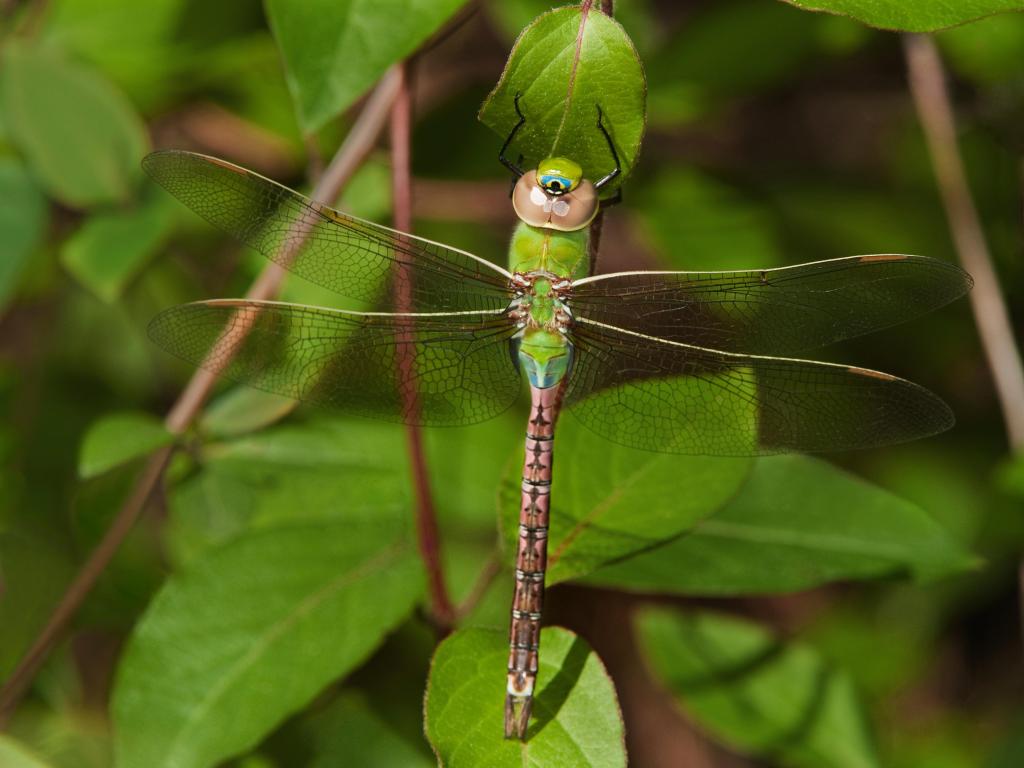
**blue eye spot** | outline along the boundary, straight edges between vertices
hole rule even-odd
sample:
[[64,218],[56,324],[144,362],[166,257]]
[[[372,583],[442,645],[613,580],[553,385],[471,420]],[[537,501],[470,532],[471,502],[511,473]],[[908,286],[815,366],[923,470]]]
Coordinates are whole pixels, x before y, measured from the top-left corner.
[[563,192],[571,188],[571,181],[567,178],[563,176],[551,174],[545,174],[540,177],[540,184],[546,189],[552,192]]

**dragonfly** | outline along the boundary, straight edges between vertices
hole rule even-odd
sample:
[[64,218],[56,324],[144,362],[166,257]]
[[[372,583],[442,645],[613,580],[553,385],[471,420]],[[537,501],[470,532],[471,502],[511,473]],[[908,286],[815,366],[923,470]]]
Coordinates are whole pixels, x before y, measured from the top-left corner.
[[368,417],[427,426],[469,425],[498,416],[522,397],[525,377],[529,395],[504,714],[505,738],[526,738],[536,682],[545,581],[555,425],[563,408],[598,436],[632,448],[666,453],[739,456],[860,449],[908,441],[939,433],[953,425],[951,409],[932,392],[902,378],[866,368],[798,359],[790,355],[907,321],[951,302],[971,289],[970,275],[952,264],[911,254],[874,254],[748,271],[636,271],[587,275],[589,224],[612,196],[601,196],[620,173],[619,157],[598,108],[597,126],[607,142],[612,170],[593,183],[569,157],[548,157],[526,170],[504,157],[523,115],[498,155],[515,176],[511,202],[519,220],[512,236],[507,268],[476,255],[345,214],[246,169],[213,157],[173,150],[152,153],[144,161],[145,172],[190,209],[298,276],[345,297],[396,311],[355,311],[272,301],[215,299],[172,307],[155,316],[149,327],[150,338],[167,351],[229,379],[296,399]]

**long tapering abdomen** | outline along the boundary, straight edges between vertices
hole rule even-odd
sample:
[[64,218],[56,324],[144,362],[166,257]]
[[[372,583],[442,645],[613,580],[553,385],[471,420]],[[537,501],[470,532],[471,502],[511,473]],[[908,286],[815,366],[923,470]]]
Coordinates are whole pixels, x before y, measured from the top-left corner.
[[505,716],[505,738],[524,738],[529,720],[538,666],[539,639],[546,566],[553,437],[558,405],[558,385],[545,389],[531,388],[531,410],[527,428],[515,576],[515,586],[510,625],[510,649]]

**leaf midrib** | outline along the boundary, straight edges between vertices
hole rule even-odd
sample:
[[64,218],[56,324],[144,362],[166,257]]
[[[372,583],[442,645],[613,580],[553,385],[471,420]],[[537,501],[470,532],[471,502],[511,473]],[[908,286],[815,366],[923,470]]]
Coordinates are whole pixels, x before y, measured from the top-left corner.
[[249,651],[242,655],[221,679],[197,704],[183,723],[176,738],[170,743],[165,764],[176,765],[182,748],[190,743],[183,737],[192,732],[197,723],[202,721],[219,698],[276,640],[334,593],[355,582],[377,569],[383,569],[395,561],[405,548],[405,543],[396,543],[356,567],[333,580],[300,602],[292,613],[287,615],[284,620],[272,626],[268,632],[252,644]]

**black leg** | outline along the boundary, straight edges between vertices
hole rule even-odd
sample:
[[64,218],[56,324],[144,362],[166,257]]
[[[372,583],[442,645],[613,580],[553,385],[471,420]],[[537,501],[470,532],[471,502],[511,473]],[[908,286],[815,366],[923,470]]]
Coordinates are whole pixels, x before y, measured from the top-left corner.
[[[517,163],[513,163],[504,156],[507,149],[508,149],[517,133],[525,123],[526,119],[521,110],[519,104],[519,100],[521,94],[517,93],[514,99],[514,106],[519,119],[505,141],[499,152],[499,161],[515,175],[517,179],[523,175],[524,171]],[[519,162],[522,162],[522,155],[520,155]]]
[[601,179],[595,182],[595,188],[599,190],[621,174],[621,164],[614,145],[609,133],[603,123],[603,113],[599,105],[597,106],[598,116],[598,127],[604,136],[613,159],[615,163],[614,169]]
[[[519,173],[510,179],[509,194],[510,199],[513,195],[517,184],[519,177],[523,174]],[[521,166],[524,158],[522,154],[520,154],[517,161],[516,165]]]
[[606,199],[602,199],[599,206],[603,209],[620,204],[623,200],[623,194],[620,186],[612,196]]

